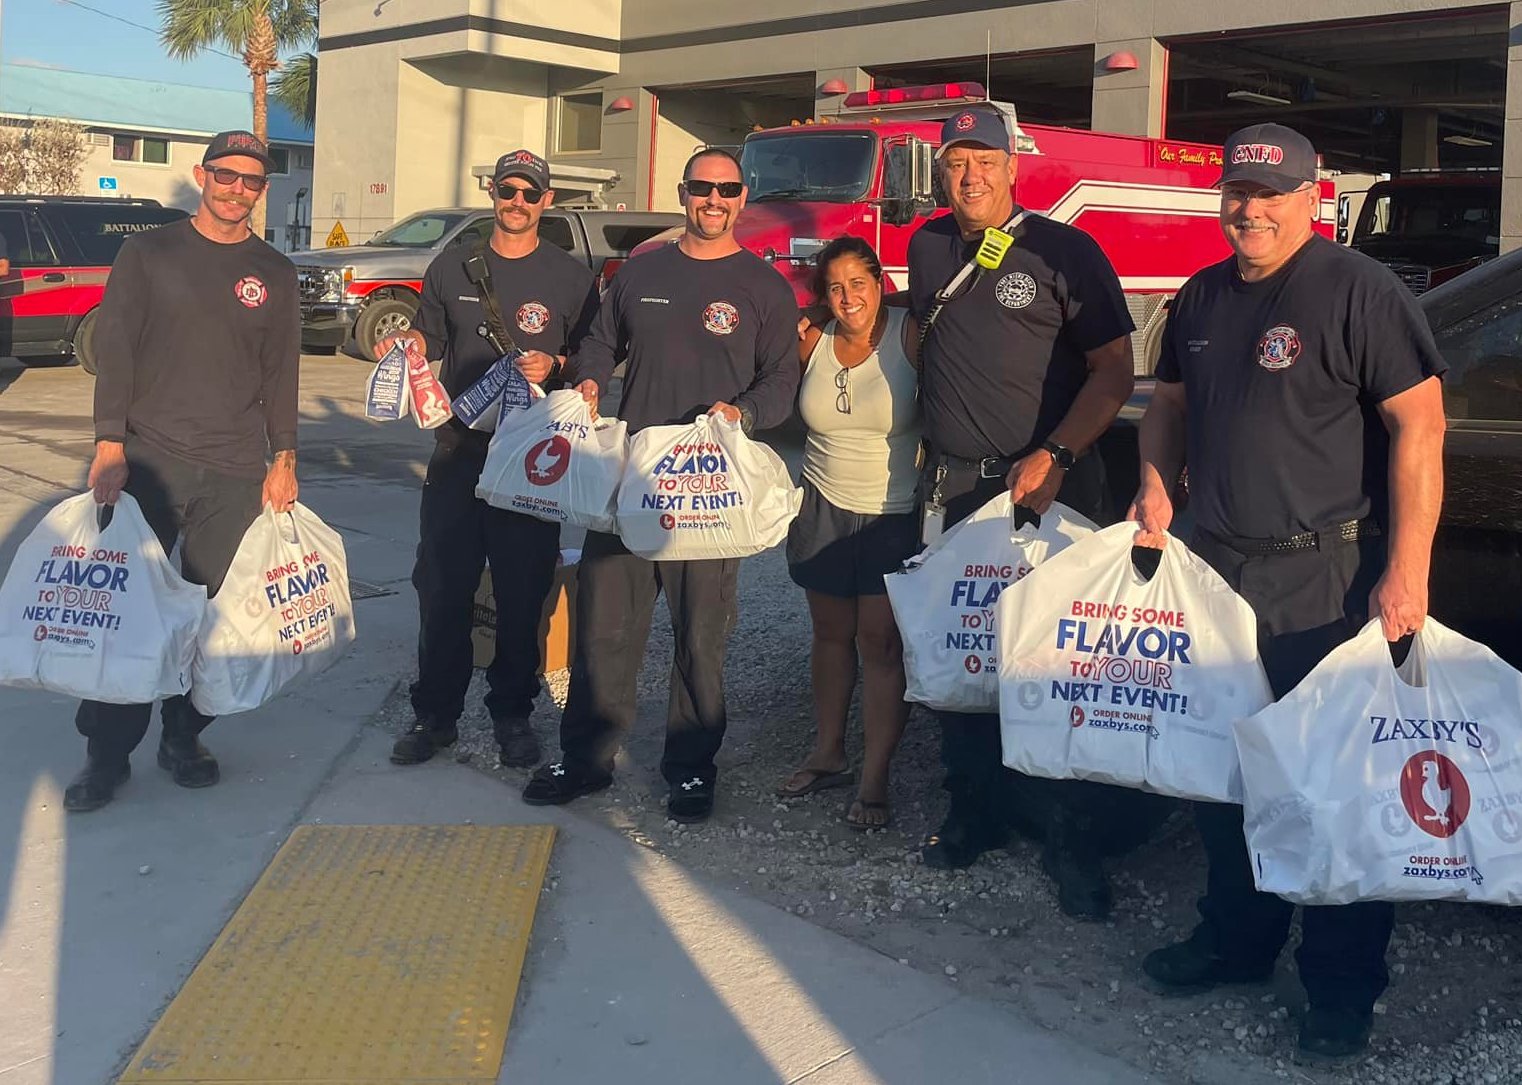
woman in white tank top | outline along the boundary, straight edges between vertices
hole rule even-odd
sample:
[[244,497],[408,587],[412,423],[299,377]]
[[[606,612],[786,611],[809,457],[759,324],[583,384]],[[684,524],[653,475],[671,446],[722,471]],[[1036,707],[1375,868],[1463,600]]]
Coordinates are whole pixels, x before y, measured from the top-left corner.
[[831,243],[819,254],[815,291],[828,304],[834,319],[805,333],[800,350],[803,367],[798,409],[808,431],[804,454],[802,510],[790,529],[787,552],[791,576],[807,592],[813,631],[811,666],[817,732],[813,752],[779,788],[779,795],[793,797],[853,782],[845,744],[846,719],[861,659],[864,754],[857,795],[844,814],[847,825],[860,829],[879,828],[889,823],[888,792],[890,764],[908,718],[901,644],[882,579],[920,548],[916,496],[919,432],[918,375],[910,361],[915,341],[914,322],[905,310],[884,307],[880,263],[868,243],[846,236]]

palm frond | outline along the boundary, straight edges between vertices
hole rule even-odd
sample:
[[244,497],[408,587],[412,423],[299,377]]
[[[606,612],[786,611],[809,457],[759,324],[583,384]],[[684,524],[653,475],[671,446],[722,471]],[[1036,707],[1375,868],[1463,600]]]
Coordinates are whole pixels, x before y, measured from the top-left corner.
[[317,56],[309,51],[288,57],[282,63],[281,70],[272,76],[270,83],[270,96],[311,129],[315,125],[317,75]]
[[230,52],[242,53],[253,26],[258,8],[265,6],[269,0],[158,0],[157,9],[162,25],[160,40],[169,56],[179,60],[188,60],[208,48],[223,48]]

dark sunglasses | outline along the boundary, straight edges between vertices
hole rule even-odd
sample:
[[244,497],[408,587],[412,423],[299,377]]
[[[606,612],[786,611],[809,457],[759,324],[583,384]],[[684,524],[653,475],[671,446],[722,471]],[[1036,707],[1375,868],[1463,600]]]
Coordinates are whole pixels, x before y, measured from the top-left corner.
[[267,177],[263,175],[244,173],[228,168],[208,167],[207,171],[215,180],[218,184],[229,187],[239,180],[243,182],[244,188],[250,192],[260,192],[267,183]]
[[545,195],[545,191],[534,187],[520,188],[503,183],[497,186],[497,194],[500,199],[511,202],[515,196],[521,195],[526,203],[530,205],[537,205]]
[[741,195],[745,184],[741,181],[714,182],[706,180],[688,179],[682,183],[688,195],[697,198],[707,198],[716,188],[721,198],[730,199],[737,198]]

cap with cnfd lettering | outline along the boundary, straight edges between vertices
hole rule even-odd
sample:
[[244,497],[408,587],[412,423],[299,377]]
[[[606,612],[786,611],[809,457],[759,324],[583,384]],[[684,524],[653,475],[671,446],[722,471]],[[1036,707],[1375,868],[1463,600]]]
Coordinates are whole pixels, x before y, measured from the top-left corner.
[[248,131],[233,130],[219,133],[212,138],[203,156],[202,164],[206,165],[217,159],[233,156],[244,156],[256,159],[264,165],[267,171],[272,171],[277,167],[265,143]]
[[1224,147],[1225,168],[1217,186],[1238,182],[1261,185],[1282,193],[1294,191],[1306,183],[1317,180],[1317,154],[1308,139],[1291,128],[1273,123],[1263,123],[1243,128],[1229,136]]

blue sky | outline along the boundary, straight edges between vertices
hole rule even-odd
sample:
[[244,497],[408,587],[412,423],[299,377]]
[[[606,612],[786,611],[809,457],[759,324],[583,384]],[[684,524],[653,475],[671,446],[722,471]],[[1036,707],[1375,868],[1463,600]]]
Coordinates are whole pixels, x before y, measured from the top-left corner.
[[249,78],[239,59],[207,53],[187,63],[167,58],[156,37],[159,20],[153,0],[0,0],[0,62],[26,63],[199,86],[239,89],[249,88]]

